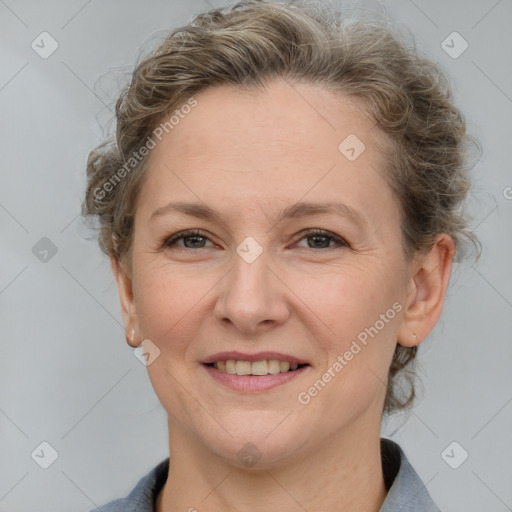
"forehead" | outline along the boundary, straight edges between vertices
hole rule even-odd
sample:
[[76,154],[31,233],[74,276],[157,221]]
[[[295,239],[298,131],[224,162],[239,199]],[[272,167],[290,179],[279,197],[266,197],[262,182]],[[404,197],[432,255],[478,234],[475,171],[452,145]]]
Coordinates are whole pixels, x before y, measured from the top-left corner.
[[389,142],[356,100],[336,94],[317,86],[306,84],[293,84],[280,80],[267,85],[265,89],[252,91],[232,86],[211,87],[194,97],[198,104],[158,141],[148,158],[145,184],[140,197],[141,207],[150,202],[153,207],[162,206],[173,199],[203,201],[215,209],[235,209],[241,204],[272,207],[276,202],[293,203],[301,199],[334,201],[342,199],[356,203],[378,215],[377,207],[380,200],[391,199],[389,190],[383,192],[384,152]]
[[[350,134],[357,135],[373,154],[376,143],[385,144],[385,137],[365,112],[361,101],[341,94],[335,94],[322,87],[309,84],[293,84],[283,80],[275,80],[261,89],[251,90],[239,87],[226,85],[209,88],[196,95],[197,106],[168,133],[163,135],[165,142],[154,154],[166,149],[170,151],[175,150],[175,157],[181,160],[201,159],[201,149],[215,155],[220,164],[224,158],[227,162],[237,159],[244,160],[244,151],[258,153],[276,153],[273,158],[283,155],[289,158],[290,154],[283,154],[285,147],[293,148],[298,160],[307,153],[312,158],[327,154],[335,157],[339,156],[338,144]],[[252,168],[246,158],[240,169]]]

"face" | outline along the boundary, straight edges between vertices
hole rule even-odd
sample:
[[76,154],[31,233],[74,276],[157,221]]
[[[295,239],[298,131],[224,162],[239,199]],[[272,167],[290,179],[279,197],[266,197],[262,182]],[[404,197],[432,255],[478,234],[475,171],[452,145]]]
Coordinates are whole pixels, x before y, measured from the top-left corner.
[[[147,338],[161,353],[147,368],[152,383],[173,428],[213,454],[236,462],[239,452],[249,441],[259,449],[262,463],[289,460],[313,451],[336,434],[379,429],[388,370],[395,347],[404,330],[404,313],[411,302],[412,275],[401,244],[399,205],[383,178],[386,139],[356,102],[309,84],[291,86],[278,80],[262,91],[252,93],[228,86],[207,89],[195,97],[198,105],[159,141],[148,157],[147,173],[137,203],[130,278],[118,276],[127,325],[135,327],[137,342]],[[244,372],[265,373],[286,369],[286,362],[301,364],[293,371],[263,375],[237,375]],[[193,203],[197,208],[172,208],[170,203]],[[331,211],[310,206],[342,205]],[[221,361],[220,369],[206,363]],[[275,362],[250,364],[250,360]]]

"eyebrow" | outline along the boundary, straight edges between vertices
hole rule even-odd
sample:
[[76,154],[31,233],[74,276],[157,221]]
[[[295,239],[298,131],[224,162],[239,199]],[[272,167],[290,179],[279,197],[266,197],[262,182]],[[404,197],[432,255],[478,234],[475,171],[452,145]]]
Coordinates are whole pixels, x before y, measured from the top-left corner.
[[[343,203],[331,202],[324,203],[300,202],[286,208],[280,212],[277,218],[276,223],[282,222],[283,220],[312,215],[327,214],[333,214],[347,218],[355,224],[361,227],[367,226],[368,222],[366,218],[356,210]],[[189,202],[172,202],[157,209],[150,215],[150,221],[155,217],[174,212],[179,212],[205,220],[215,221],[223,223],[222,219],[220,214],[205,204]]]

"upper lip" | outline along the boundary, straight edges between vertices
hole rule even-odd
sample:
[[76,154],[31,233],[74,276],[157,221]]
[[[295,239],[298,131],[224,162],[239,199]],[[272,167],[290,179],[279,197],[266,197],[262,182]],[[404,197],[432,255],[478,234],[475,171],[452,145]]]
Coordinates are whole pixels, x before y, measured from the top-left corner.
[[248,361],[253,362],[267,360],[276,360],[299,364],[309,364],[308,362],[300,358],[291,355],[269,351],[260,352],[252,354],[248,354],[236,351],[227,351],[214,354],[201,361],[204,364],[208,364],[220,361],[233,360]]

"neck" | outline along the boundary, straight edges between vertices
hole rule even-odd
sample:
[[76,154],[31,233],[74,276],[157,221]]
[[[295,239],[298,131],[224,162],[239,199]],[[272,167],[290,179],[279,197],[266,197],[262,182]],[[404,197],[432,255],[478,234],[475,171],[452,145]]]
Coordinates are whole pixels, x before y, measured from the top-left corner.
[[384,482],[380,450],[380,427],[366,432],[359,427],[326,440],[321,446],[316,445],[311,451],[294,458],[293,464],[281,463],[264,470],[242,469],[215,455],[202,445],[198,447],[197,440],[184,432],[176,425],[169,422],[170,458],[168,478],[156,501],[155,512],[189,511],[194,512],[258,512],[277,509],[283,512],[295,512],[302,509],[311,512],[323,512],[327,510],[337,510],[345,512],[379,512],[387,493]]

